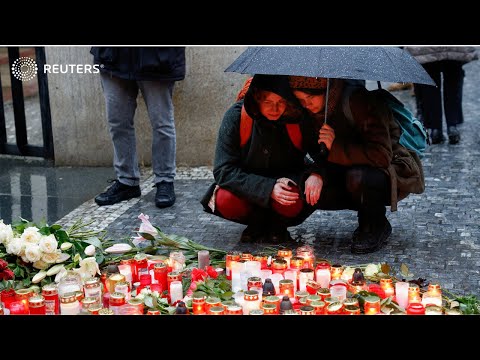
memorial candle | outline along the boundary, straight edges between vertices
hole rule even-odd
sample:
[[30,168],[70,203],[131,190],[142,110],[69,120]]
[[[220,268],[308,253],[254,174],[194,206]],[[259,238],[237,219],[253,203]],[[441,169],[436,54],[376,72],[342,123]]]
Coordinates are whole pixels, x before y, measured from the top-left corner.
[[208,266],[210,265],[210,261],[209,252],[208,250],[201,250],[199,251],[198,252],[198,268],[203,270]]
[[183,299],[183,295],[182,282],[180,281],[172,281],[170,284],[169,292],[170,291],[171,304],[174,304],[175,302]]
[[364,307],[364,311],[365,315],[375,315],[379,313],[380,311],[380,298],[377,296],[368,296],[365,298]]
[[395,292],[391,278],[381,278],[380,281],[380,286],[382,290],[384,290],[386,298],[387,297],[393,297]]
[[396,301],[400,307],[406,309],[408,305],[408,299],[409,283],[407,282],[396,282],[395,287]]

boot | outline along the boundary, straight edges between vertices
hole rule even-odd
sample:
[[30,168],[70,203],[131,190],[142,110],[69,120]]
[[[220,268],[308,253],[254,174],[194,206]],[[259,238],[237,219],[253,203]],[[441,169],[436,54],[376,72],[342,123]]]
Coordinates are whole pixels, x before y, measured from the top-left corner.
[[260,208],[256,208],[251,215],[249,219],[247,228],[245,228],[241,235],[240,242],[247,243],[261,243],[267,240],[268,232],[268,225],[270,216],[267,209]]
[[460,141],[460,135],[459,130],[455,127],[457,126],[449,126],[447,130],[449,139],[449,144],[458,144]]
[[375,252],[381,248],[386,242],[392,231],[391,225],[385,215],[385,211],[373,213],[363,213],[359,210],[359,226],[354,232],[352,240],[351,252],[355,254],[363,254]]
[[269,224],[268,236],[267,240],[269,243],[278,244],[286,243],[290,242],[294,242],[294,241],[289,232],[285,223],[282,218],[275,214],[272,214],[271,220]]

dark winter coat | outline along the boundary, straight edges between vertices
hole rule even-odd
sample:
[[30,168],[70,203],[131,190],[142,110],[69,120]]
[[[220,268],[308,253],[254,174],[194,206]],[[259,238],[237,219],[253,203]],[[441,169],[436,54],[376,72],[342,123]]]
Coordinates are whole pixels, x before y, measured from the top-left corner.
[[185,76],[185,47],[92,47],[90,52],[94,57],[94,63],[100,65],[100,71],[123,79],[132,80],[183,80]]
[[422,47],[408,47],[404,48],[421,64],[424,64],[434,62],[446,60],[458,61],[462,63],[467,63],[474,60],[478,60],[478,55],[476,51],[475,47],[469,46],[465,46],[457,47],[453,46],[447,47],[439,47],[441,46],[434,47],[424,46]]
[[[270,204],[270,197],[277,179],[284,177],[290,178],[298,184],[302,189],[307,176],[312,172],[320,172],[315,165],[306,166],[304,160],[307,152],[314,154],[318,153],[317,137],[311,119],[304,117],[300,111],[293,117],[282,116],[278,121],[270,121],[260,114],[253,98],[252,91],[256,86],[255,77],[245,97],[245,108],[247,112],[253,119],[252,133],[247,143],[241,148],[240,143],[240,122],[243,100],[236,102],[225,114],[218,133],[213,172],[215,181],[220,187],[230,191],[238,196],[242,197],[263,208],[268,208]],[[298,122],[302,133],[303,150],[296,149],[287,132],[286,123]],[[283,85],[276,84],[273,88],[258,87],[273,92],[288,99],[291,93],[287,77],[280,81]],[[210,211],[207,204],[213,192],[213,185],[201,201],[206,211]],[[277,85],[282,88],[275,88]]]
[[[391,211],[397,210],[397,202],[411,193],[423,193],[425,186],[423,168],[418,155],[399,144],[399,139],[401,135],[401,129],[394,119],[392,113],[386,104],[364,88],[360,88],[344,98],[334,113],[329,119],[329,124],[334,128],[336,136],[328,157],[329,162],[345,166],[366,165],[379,168],[389,175],[391,190]],[[346,109],[344,101],[349,101],[349,107],[352,116],[347,117],[345,113]]]

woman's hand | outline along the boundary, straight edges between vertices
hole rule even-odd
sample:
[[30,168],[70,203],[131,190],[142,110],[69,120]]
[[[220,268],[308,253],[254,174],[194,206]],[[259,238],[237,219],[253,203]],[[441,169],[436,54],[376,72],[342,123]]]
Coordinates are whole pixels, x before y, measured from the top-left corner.
[[299,193],[295,191],[296,185],[294,189],[295,182],[286,178],[280,178],[276,183],[271,194],[271,198],[281,204],[286,206],[295,204],[299,197]]
[[330,151],[333,143],[335,139],[335,134],[334,129],[327,124],[324,124],[321,128],[319,134],[318,143],[320,144],[321,142],[325,143],[325,144],[329,151]]
[[320,198],[321,193],[323,186],[323,180],[321,176],[317,174],[312,173],[307,179],[305,182],[305,194],[306,200],[309,205],[313,206],[317,203]]

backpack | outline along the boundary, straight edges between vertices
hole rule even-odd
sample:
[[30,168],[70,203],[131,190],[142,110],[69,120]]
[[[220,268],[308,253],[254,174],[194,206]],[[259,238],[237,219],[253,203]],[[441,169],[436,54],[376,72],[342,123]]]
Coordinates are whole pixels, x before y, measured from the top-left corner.
[[[242,105],[240,123],[240,145],[241,147],[245,146],[249,139],[251,135],[253,126],[253,120],[248,114],[245,109],[244,105]],[[302,134],[299,123],[290,123],[286,125],[287,132],[291,141],[295,147],[301,151],[303,150],[302,143]],[[250,85],[252,79],[251,77],[246,80],[242,89],[237,96],[237,101],[244,99],[246,93]]]
[[[374,94],[376,98],[386,103],[392,112],[393,117],[401,129],[401,135],[399,141],[400,145],[401,145],[408,149],[416,152],[420,158],[422,158],[429,142],[427,132],[422,122],[417,119],[410,110],[406,108],[402,102],[391,93],[384,89],[377,89],[369,91]],[[344,113],[350,120],[354,119],[349,108],[348,95],[344,102]]]

